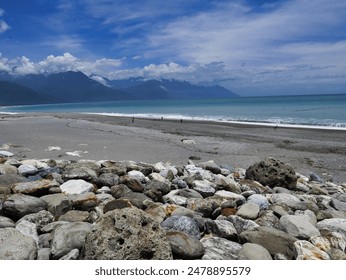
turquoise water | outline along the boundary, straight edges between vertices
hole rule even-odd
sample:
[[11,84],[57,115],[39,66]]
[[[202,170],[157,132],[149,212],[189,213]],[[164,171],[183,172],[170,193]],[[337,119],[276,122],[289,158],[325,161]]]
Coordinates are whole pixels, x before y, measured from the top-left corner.
[[193,119],[199,120],[228,121],[248,122],[278,124],[320,126],[340,128],[346,128],[346,94],[340,95],[324,95],[302,96],[260,97],[246,97],[227,99],[185,100],[157,100],[135,101],[101,102],[60,104],[4,107],[0,108],[0,112],[13,113],[38,112],[80,112],[113,115],[116,116],[130,116],[150,118]]

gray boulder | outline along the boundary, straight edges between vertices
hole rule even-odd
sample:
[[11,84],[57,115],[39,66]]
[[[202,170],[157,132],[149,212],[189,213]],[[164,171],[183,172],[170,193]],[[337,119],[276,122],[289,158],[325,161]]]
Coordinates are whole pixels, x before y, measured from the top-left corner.
[[235,214],[243,218],[253,220],[257,218],[259,214],[260,210],[260,208],[257,204],[250,202],[243,204],[238,210]]
[[12,192],[15,193],[20,193],[35,196],[40,196],[44,194],[48,194],[49,189],[51,186],[51,181],[49,180],[36,180],[38,181],[25,182],[17,183],[12,186]]
[[199,228],[197,224],[193,219],[186,216],[171,216],[161,223],[161,226],[165,229],[170,230],[181,231],[191,235],[192,236],[198,239],[200,239],[200,233]]
[[154,201],[158,201],[162,202],[162,197],[170,192],[171,189],[169,185],[164,182],[156,180],[152,180],[147,183],[144,188],[144,194],[151,198]]
[[272,188],[277,187],[284,187],[292,190],[295,186],[297,181],[297,177],[295,171],[288,165],[280,161],[273,158],[268,158],[264,160],[249,167],[246,171],[246,178],[260,182],[262,185],[266,185]]
[[239,252],[239,260],[272,260],[272,258],[270,254],[267,249],[262,246],[258,244],[250,243],[245,243],[242,248]]
[[72,201],[69,197],[64,194],[60,193],[56,194],[53,194],[40,197],[43,200],[47,203],[47,210],[54,215],[54,216],[57,220],[59,217],[67,212],[72,209],[73,205]]
[[9,218],[2,216],[0,216],[0,228],[5,228],[9,227],[14,228],[15,226],[15,224],[13,220]]
[[205,250],[203,244],[197,239],[186,233],[179,231],[168,231],[166,235],[167,236],[167,240],[171,246],[173,255],[175,259],[200,259],[204,254]]
[[4,202],[3,210],[5,215],[13,219],[17,220],[28,214],[40,212],[42,210],[46,210],[47,206],[47,203],[43,200],[42,199],[27,195],[21,194],[15,194],[11,196]]
[[29,237],[25,235],[19,231],[13,228],[4,228],[0,230],[0,260],[32,260],[36,259],[37,251],[37,246],[33,238]]
[[83,247],[87,233],[91,230],[91,223],[81,222],[69,222],[71,223],[62,224],[56,228],[53,233],[53,236],[51,248],[51,252],[54,259],[58,259],[67,254],[74,249],[79,249],[79,250]]
[[340,218],[332,218],[330,219],[326,219],[317,223],[317,227],[320,231],[323,230],[328,230],[332,232],[334,231],[335,232],[342,234],[346,240],[346,219]]
[[311,237],[320,235],[319,231],[315,226],[310,223],[309,218],[310,217],[305,216],[285,215],[280,218],[280,224],[284,230],[286,232],[292,236],[297,238],[300,239],[308,239]]
[[134,207],[111,211],[105,214],[98,219],[93,226],[91,231],[87,234],[84,251],[84,259],[99,260],[139,260],[144,259],[151,260],[158,259],[163,260],[172,259],[172,254],[170,245],[166,240],[166,233],[155,219],[141,210]]
[[279,253],[285,255],[289,259],[293,259],[294,254],[293,253],[294,246],[294,242],[298,240],[298,239],[290,235],[285,232],[273,228],[265,227],[257,227],[256,229],[250,230],[245,231],[240,234],[240,240],[244,243],[248,242],[258,244],[262,246],[267,249],[272,256],[273,256]]

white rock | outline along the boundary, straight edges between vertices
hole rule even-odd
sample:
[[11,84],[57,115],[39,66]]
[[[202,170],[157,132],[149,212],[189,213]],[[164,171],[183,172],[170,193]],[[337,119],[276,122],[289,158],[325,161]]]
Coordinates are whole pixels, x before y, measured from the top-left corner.
[[39,242],[38,234],[37,232],[37,228],[36,224],[25,220],[22,220],[17,224],[15,228],[19,231],[26,236],[33,238],[36,243],[36,244],[38,248]]
[[31,165],[39,169],[46,169],[50,167],[47,163],[37,160],[31,159],[27,159],[29,160],[22,160],[21,162],[22,164]]
[[7,157],[12,157],[14,154],[10,152],[6,151],[0,151],[0,158],[2,157],[9,158]]
[[313,225],[309,222],[309,217],[305,216],[285,215],[280,218],[280,225],[283,227],[284,231],[293,236],[297,238],[304,239],[308,239],[311,237],[315,236],[319,236],[320,234],[319,230]]
[[60,188],[62,192],[68,195],[69,194],[83,194],[88,192],[92,192],[93,188],[94,188],[93,184],[87,182],[81,179],[77,180],[70,180],[61,185]]
[[194,180],[192,184],[192,188],[196,191],[200,193],[203,197],[206,197],[214,195],[216,191],[216,185],[206,180]]
[[238,200],[242,202],[242,204],[245,203],[246,200],[244,196],[232,192],[221,190],[219,191],[217,191],[214,196],[221,197],[225,199],[230,200],[236,201]]
[[142,172],[134,170],[131,171],[127,173],[129,174],[126,174],[132,178],[136,179],[141,182],[144,182],[145,180],[145,176]]
[[37,172],[38,172],[38,170],[35,166],[27,164],[23,164],[18,167],[18,172],[23,175],[25,175],[23,176],[33,174]]
[[326,219],[317,223],[317,228],[320,230],[326,229],[327,230],[337,232],[343,235],[344,239],[346,239],[346,219],[340,218],[332,218],[330,219]]
[[294,243],[294,255],[297,260],[330,260],[330,259],[329,255],[325,252],[312,245],[311,243],[305,240],[299,240]]

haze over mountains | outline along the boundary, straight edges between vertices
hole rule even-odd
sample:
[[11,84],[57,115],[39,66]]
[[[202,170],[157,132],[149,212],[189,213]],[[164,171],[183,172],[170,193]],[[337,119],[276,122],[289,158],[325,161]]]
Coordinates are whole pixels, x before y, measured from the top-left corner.
[[[115,80],[111,81],[100,77],[89,77],[81,72],[70,71],[47,75],[37,74],[32,74],[24,76],[14,76],[4,73],[0,73],[0,105],[26,105],[52,103],[64,103],[87,102],[129,100],[170,99],[189,99],[212,98],[227,98],[238,97],[238,95],[220,86],[207,86],[193,85],[186,81],[168,80],[146,80],[140,77],[123,80]],[[102,84],[95,79],[97,79],[104,81]]]

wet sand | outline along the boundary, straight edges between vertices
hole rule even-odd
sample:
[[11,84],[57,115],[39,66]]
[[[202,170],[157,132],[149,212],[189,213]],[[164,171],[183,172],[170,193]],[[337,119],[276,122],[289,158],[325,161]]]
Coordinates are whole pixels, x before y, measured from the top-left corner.
[[213,160],[218,164],[227,164],[234,167],[246,168],[266,157],[274,157],[290,165],[298,172],[304,175],[308,175],[313,171],[325,179],[333,178],[336,182],[346,182],[346,131],[298,128],[288,128],[241,124],[221,123],[202,121],[190,121],[151,119],[134,119],[122,117],[65,113],[41,113],[39,114],[11,115],[0,115],[0,150],[6,150],[15,153],[14,158],[59,159],[93,159],[99,160],[108,159],[117,161],[128,160],[152,163],[161,162],[169,162],[175,165],[186,164],[191,156],[201,160],[193,160],[197,163],[202,161]]

